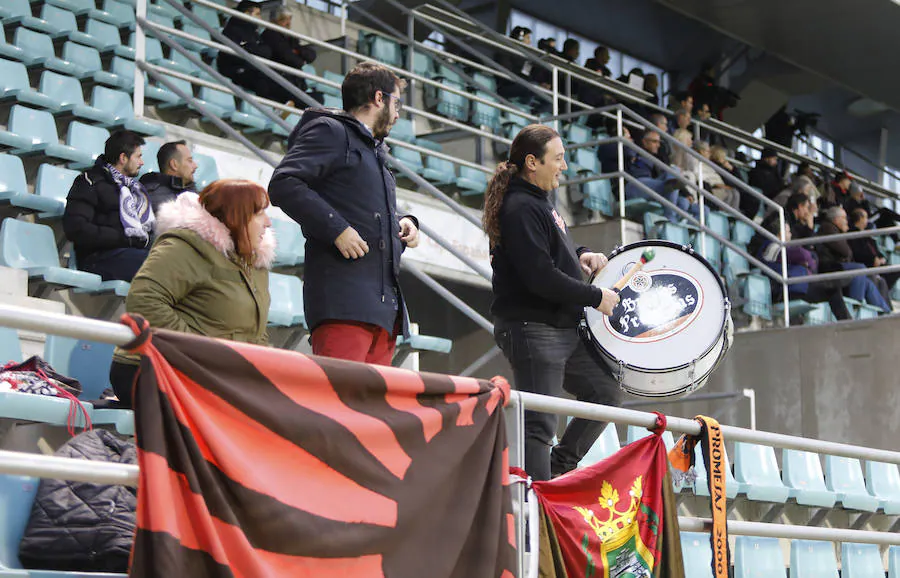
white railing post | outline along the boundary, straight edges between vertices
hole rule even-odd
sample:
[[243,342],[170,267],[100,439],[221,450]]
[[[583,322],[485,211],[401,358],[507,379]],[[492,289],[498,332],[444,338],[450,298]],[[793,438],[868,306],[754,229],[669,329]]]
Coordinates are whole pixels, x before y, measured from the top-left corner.
[[749,400],[750,425],[749,429],[754,431],[757,429],[756,424],[756,403],[755,390],[751,388],[747,388],[742,391],[743,395]]
[[[555,65],[552,69],[552,116],[557,117],[559,114],[559,70]],[[557,132],[560,132],[560,122],[558,119],[554,118],[553,127]]]
[[[145,78],[143,71],[138,67],[136,67],[134,77],[133,105],[135,117],[140,118],[144,116]],[[144,62],[146,58],[146,36],[145,32],[140,24],[136,24],[135,29],[135,62]],[[146,19],[148,0],[137,0],[136,5],[136,17]]]
[[782,286],[782,294],[784,309],[784,321],[785,327],[790,327],[789,294],[787,259],[786,252],[787,248],[784,243],[786,242],[786,231],[785,214],[783,206],[778,208],[779,216],[780,234],[781,248],[780,252],[781,258]]
[[619,189],[619,205],[620,227],[620,243],[623,247],[626,243],[626,222],[625,199],[625,180],[624,175],[625,169],[624,146],[622,139],[624,139],[624,130],[622,109],[618,108],[616,112],[617,130],[617,136],[619,139],[617,142],[617,168],[619,175],[618,179]]
[[699,209],[700,235],[700,246],[701,254],[705,259],[707,258],[706,243],[706,231],[705,208],[705,201],[703,193],[703,164],[698,161],[697,164],[697,176],[698,188],[697,192]]

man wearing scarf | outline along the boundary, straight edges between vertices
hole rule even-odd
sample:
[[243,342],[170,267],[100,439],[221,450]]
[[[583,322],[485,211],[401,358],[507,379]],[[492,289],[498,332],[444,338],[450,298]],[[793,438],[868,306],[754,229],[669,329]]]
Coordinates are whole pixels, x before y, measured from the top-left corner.
[[63,228],[67,239],[73,243],[79,269],[101,275],[104,280],[122,280],[130,282],[146,258],[149,251],[154,221],[154,214],[146,190],[136,178],[143,164],[141,147],[146,143],[141,136],[131,131],[121,130],[112,134],[105,144],[104,154],[98,157],[94,166],[77,177],[69,192],[63,220]]

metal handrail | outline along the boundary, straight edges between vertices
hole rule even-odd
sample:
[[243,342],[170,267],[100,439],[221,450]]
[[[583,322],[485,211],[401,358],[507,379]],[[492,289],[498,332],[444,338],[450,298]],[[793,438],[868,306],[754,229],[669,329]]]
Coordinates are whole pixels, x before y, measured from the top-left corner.
[[[361,61],[371,60],[371,57],[307,36],[266,21],[260,18],[256,18],[207,0],[192,0],[194,3],[212,8],[229,15],[281,33],[342,55],[354,58]],[[482,98],[476,95],[433,80],[396,66],[382,62],[381,64],[393,72],[401,74],[406,77],[457,95],[472,101],[480,103],[536,121],[538,117],[516,108],[507,106],[495,101]]]

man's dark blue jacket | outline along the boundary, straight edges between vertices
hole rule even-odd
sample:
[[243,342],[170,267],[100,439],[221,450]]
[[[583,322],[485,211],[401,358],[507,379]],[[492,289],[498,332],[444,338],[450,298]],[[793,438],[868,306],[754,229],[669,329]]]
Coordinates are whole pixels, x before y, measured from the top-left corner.
[[[398,312],[402,314],[403,334],[408,333],[404,302],[399,287],[400,260],[404,247],[399,238],[399,220],[396,211],[396,184],[393,174],[385,165],[385,148],[360,121],[345,111],[318,108],[305,111],[289,138],[287,153],[275,171],[269,185],[269,194],[272,203],[301,225],[306,239],[304,278],[304,305],[306,320],[311,331],[325,320],[357,321],[377,325],[393,333]],[[344,258],[333,243],[348,226],[353,227],[368,244],[369,252],[359,260]]]

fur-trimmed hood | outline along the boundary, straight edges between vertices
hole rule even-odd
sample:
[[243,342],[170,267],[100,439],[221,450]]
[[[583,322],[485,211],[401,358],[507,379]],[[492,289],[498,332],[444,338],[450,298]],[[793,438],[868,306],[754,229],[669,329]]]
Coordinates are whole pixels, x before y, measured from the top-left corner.
[[[173,229],[187,229],[195,233],[212,245],[225,256],[229,258],[234,254],[235,248],[231,234],[226,225],[203,208],[196,193],[186,192],[179,195],[176,199],[162,204],[156,216],[156,232],[158,236]],[[275,236],[272,228],[267,228],[261,243],[253,253],[253,267],[270,269],[274,260],[276,244]]]

